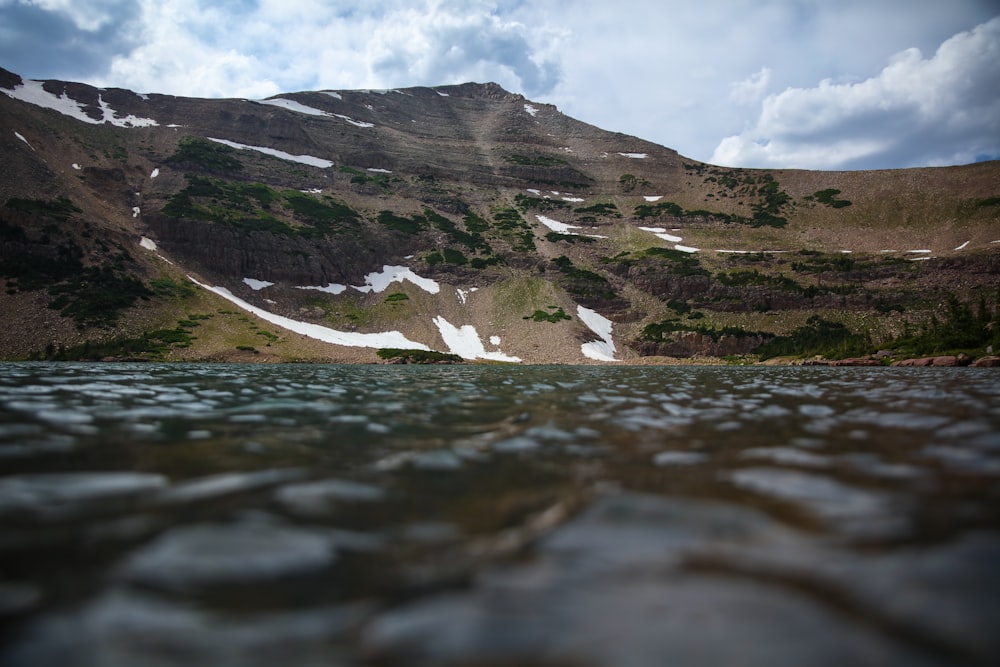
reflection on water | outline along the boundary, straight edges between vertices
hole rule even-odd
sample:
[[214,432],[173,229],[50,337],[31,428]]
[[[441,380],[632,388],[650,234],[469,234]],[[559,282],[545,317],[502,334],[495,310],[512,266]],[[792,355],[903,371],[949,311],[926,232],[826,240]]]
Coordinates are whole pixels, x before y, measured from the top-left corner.
[[637,665],[987,665],[1000,659],[1000,375],[989,369],[460,367],[0,364],[0,615],[4,629],[0,661],[11,664],[166,665],[376,664],[383,665]]

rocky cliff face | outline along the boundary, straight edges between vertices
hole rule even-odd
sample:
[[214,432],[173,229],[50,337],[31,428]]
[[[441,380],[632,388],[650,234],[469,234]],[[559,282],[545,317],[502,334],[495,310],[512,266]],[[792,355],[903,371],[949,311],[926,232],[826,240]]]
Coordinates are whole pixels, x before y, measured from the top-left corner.
[[0,357],[48,356],[55,349],[174,358],[229,358],[245,352],[269,359],[371,360],[378,348],[399,347],[455,353],[465,358],[573,363],[637,359],[645,355],[741,355],[821,314],[878,343],[923,325],[952,297],[992,307],[1000,274],[1000,165],[857,173],[745,170],[708,166],[637,138],[600,130],[489,83],[383,91],[309,91],[256,101],[187,99],[53,81],[33,82],[0,69],[0,277],[5,285]]

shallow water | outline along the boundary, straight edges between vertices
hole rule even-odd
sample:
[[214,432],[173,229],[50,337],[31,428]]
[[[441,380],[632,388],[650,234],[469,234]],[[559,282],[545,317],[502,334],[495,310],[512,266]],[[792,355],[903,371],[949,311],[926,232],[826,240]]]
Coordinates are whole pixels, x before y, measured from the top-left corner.
[[780,664],[935,665],[1000,664],[1000,374],[990,369],[400,366],[77,364],[1,364],[0,369],[0,616],[4,628],[1,659],[8,664],[165,665],[375,664],[384,665],[635,665]]

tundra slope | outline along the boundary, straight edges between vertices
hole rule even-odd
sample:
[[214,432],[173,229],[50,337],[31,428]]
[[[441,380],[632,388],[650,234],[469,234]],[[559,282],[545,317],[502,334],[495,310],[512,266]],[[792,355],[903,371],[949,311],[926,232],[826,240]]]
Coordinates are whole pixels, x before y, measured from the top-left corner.
[[940,316],[950,299],[995,306],[1000,267],[1000,164],[992,162],[959,167],[857,172],[727,169],[697,162],[650,142],[587,125],[490,83],[377,91],[318,91],[291,93],[265,100],[191,99],[53,81],[30,81],[0,70],[0,275],[3,282],[0,357],[56,356],[190,359],[372,361],[379,347],[451,352],[468,359],[541,363],[606,363],[655,357],[744,354],[819,317],[879,344]]

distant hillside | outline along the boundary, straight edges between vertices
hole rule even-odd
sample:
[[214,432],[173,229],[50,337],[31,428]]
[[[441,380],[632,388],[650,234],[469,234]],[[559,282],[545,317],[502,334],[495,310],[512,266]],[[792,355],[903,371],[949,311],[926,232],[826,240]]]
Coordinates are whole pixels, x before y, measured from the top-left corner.
[[957,167],[855,172],[732,169],[700,163],[654,143],[593,127],[489,83],[376,91],[300,91],[258,101],[181,98],[56,81],[30,81],[0,69],[0,282],[0,358],[89,358],[364,361],[455,355],[469,361],[534,363],[638,363],[701,356],[753,359],[779,354],[844,356],[892,346],[898,355],[964,350],[976,356],[1000,341],[1000,162]]

